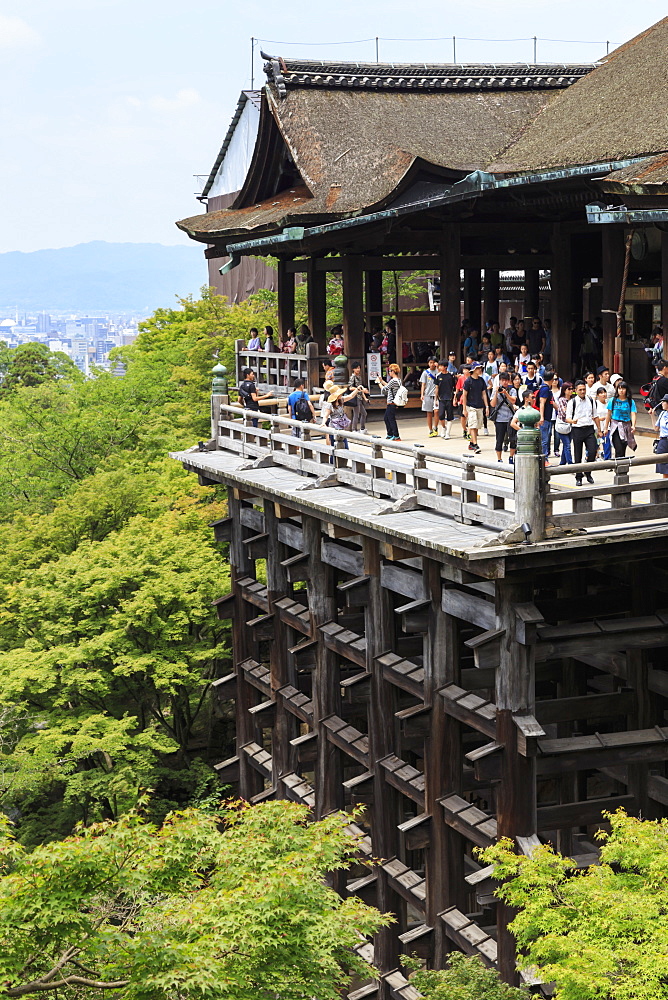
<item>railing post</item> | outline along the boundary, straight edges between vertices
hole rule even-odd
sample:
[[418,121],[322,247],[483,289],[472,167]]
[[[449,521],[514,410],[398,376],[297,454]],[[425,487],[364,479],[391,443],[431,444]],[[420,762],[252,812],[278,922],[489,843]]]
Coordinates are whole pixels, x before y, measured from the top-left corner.
[[[613,486],[619,486],[628,485],[630,481],[629,473],[630,473],[631,462],[630,458],[619,459],[615,468]],[[620,509],[632,506],[632,494],[630,490],[627,492],[613,493],[611,496],[611,508],[616,509]]]
[[541,438],[537,425],[541,414],[532,408],[523,407],[516,415],[521,426],[517,438],[517,450],[514,463],[514,483],[516,520],[519,525],[528,525],[531,532],[531,541],[540,541],[545,538],[546,518],[546,497],[544,467]]
[[221,405],[229,403],[227,375],[227,368],[219,362],[211,371],[213,377],[211,389],[211,438],[214,442],[214,450],[218,449],[220,409]]

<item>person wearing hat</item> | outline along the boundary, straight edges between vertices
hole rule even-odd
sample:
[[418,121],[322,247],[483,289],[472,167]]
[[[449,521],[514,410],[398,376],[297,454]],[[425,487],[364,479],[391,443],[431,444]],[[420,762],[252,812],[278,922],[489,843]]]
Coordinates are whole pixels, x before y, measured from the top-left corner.
[[447,370],[450,373],[457,376],[458,372],[458,368],[456,362],[456,358],[457,356],[455,351],[450,351],[448,355]]
[[510,425],[518,405],[517,392],[511,385],[511,380],[509,372],[501,372],[499,376],[498,386],[493,392],[490,402],[492,417],[495,427],[496,440],[495,446],[497,461],[502,463],[502,453],[504,441],[507,433],[509,438],[510,464],[514,463],[516,448],[517,432]]
[[[655,428],[658,430],[658,440],[656,444],[655,449],[657,455],[668,455],[668,392],[661,398],[656,418],[653,411],[652,416]],[[656,472],[666,478],[668,478],[668,461],[661,462],[656,465]]]
[[333,380],[328,378],[323,383],[320,404],[320,408],[321,424],[327,424],[331,411],[330,393],[335,387]]
[[483,417],[489,414],[489,401],[485,382],[482,377],[482,366],[480,362],[474,362],[469,376],[464,383],[462,393],[462,408],[470,438],[468,450],[478,454],[482,451],[477,444],[478,432],[483,426]]
[[607,366],[602,365],[598,367],[596,372],[598,379],[593,386],[593,392],[594,398],[597,398],[598,391],[601,387],[605,389],[608,402],[612,399],[615,393],[615,388],[610,376],[610,372]]

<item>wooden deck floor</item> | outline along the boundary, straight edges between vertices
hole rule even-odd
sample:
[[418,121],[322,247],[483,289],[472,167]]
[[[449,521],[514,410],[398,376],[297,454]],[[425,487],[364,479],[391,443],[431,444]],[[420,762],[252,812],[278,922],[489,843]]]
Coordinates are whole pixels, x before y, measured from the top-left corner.
[[446,514],[422,508],[404,513],[380,514],[390,501],[373,497],[355,488],[343,485],[315,490],[302,488],[314,478],[280,466],[255,469],[239,468],[249,463],[236,454],[223,450],[202,453],[195,450],[171,453],[170,457],[182,463],[186,469],[215,481],[256,492],[261,497],[290,505],[299,511],[316,513],[331,523],[347,528],[358,524],[362,533],[407,549],[419,556],[437,552],[470,562],[480,563],[486,560],[502,559],[510,555],[527,555],[567,548],[574,549],[615,543],[655,539],[665,545],[667,524],[660,521],[589,528],[585,534],[535,543],[530,546],[506,545],[491,546],[490,542],[499,536],[498,530],[477,524],[463,524]]

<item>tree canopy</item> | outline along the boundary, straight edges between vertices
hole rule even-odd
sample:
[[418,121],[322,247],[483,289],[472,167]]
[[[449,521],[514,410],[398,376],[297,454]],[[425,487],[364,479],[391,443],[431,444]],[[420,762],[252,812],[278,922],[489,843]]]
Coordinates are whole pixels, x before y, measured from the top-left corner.
[[453,951],[448,958],[448,968],[441,970],[420,969],[411,976],[411,984],[428,1000],[529,1000],[530,994],[523,988],[512,987],[501,980],[497,971],[486,967],[478,956],[467,956]]
[[370,967],[352,951],[353,946],[389,919],[354,897],[343,901],[325,882],[326,873],[347,867],[357,846],[347,829],[350,818],[336,813],[317,823],[307,822],[307,808],[293,803],[273,802],[258,806],[230,805],[218,815],[191,810],[170,814],[160,827],[150,824],[134,809],[118,820],[80,828],[73,837],[28,852],[13,840],[6,820],[0,829],[0,996],[16,998],[38,992],[74,998],[120,990],[127,1000],[153,1000],[157,997],[208,998],[215,1000],[303,1000],[336,998],[353,971],[369,976]]
[[[180,310],[160,311],[145,324],[136,344],[126,348],[124,377],[96,370],[91,377],[47,377],[18,383],[0,397],[0,718],[4,723],[0,749],[0,807],[16,819],[18,839],[27,846],[70,834],[75,823],[117,818],[135,804],[142,788],[153,787],[152,814],[157,820],[172,808],[209,799],[218,782],[210,764],[226,755],[229,725],[209,700],[210,683],[228,669],[227,624],[219,622],[210,603],[228,587],[226,564],[207,524],[226,513],[224,494],[218,487],[203,487],[166,456],[169,450],[190,446],[208,427],[209,372],[222,342],[218,318],[221,300],[207,293],[199,303],[184,301]],[[49,361],[44,345],[27,345],[30,357]]]
[[0,395],[6,395],[19,386],[35,387],[49,381],[64,380],[69,383],[82,380],[82,375],[68,356],[62,352],[52,352],[46,345],[39,343],[26,343],[10,349],[5,342],[0,342]]
[[519,911],[510,926],[528,966],[535,966],[546,982],[556,982],[556,1000],[666,1000],[668,996],[668,820],[646,821],[627,816],[622,810],[606,815],[611,832],[601,831],[601,863],[581,871],[573,870],[572,861],[559,855],[548,844],[535,849],[529,857],[516,854],[510,841],[505,840],[483,852],[486,861],[495,865],[495,877],[503,881],[496,893]]

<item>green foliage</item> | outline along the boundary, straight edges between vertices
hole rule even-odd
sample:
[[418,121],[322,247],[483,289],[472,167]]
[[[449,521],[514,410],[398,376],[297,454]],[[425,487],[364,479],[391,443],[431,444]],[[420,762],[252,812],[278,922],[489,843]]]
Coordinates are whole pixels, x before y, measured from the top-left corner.
[[0,342],[0,395],[7,395],[20,386],[34,387],[50,381],[64,380],[68,383],[82,381],[82,375],[68,356],[61,352],[51,352],[45,345],[38,343],[26,343],[14,348],[8,348],[5,342]]
[[529,993],[524,989],[509,986],[502,981],[496,971],[485,967],[481,959],[476,956],[465,956],[459,953],[451,953],[448,962],[448,968],[444,970],[421,970],[411,975],[411,984],[428,1000],[529,1000]]
[[205,760],[222,757],[225,721],[212,722],[209,683],[228,668],[227,625],[217,621],[210,602],[225,592],[227,571],[207,525],[226,512],[219,489],[202,487],[167,456],[168,449],[189,446],[207,424],[208,371],[214,362],[215,338],[203,335],[216,318],[219,302],[210,297],[176,311],[158,311],[137,350],[128,349],[127,372],[121,379],[101,370],[90,379],[53,377],[17,384],[0,398],[0,807],[17,818],[17,836],[29,845],[68,835],[76,823],[117,817],[135,804],[142,788],[153,787],[152,815],[157,819],[191,801],[209,802],[217,780]]
[[[211,491],[187,480],[168,505],[165,498],[153,500],[145,488],[126,493],[126,474],[101,473],[91,508],[86,506],[95,487],[90,479],[74,495],[74,503],[58,505],[50,517],[29,572],[15,559],[6,567],[0,614],[0,703],[22,711],[24,721],[18,741],[2,759],[5,772],[0,777],[0,802],[24,810],[26,802],[58,800],[48,811],[57,831],[69,832],[63,822],[117,815],[136,801],[141,788],[153,783],[164,755],[187,750],[191,739],[208,721],[206,695],[227,654],[225,637],[210,604],[224,586],[224,570],[215,554],[206,522],[221,514],[221,504],[201,502]],[[30,551],[42,519],[34,518],[32,535],[23,536],[24,550]],[[149,487],[168,477],[147,476]],[[29,839],[36,831],[27,825],[21,834]]]
[[230,805],[219,817],[194,810],[170,815],[159,829],[133,811],[117,821],[80,830],[75,837],[26,852],[13,841],[6,821],[0,833],[0,980],[4,997],[52,991],[65,998],[77,998],[108,989],[121,989],[130,1000],[172,996],[228,1000],[335,998],[350,978],[348,969],[368,975],[371,969],[350,950],[362,934],[370,934],[388,919],[356,899],[342,900],[325,884],[326,872],[347,867],[356,847],[346,829],[350,817],[335,813],[318,823],[306,823],[306,808],[282,801],[254,807]]
[[666,1000],[668,996],[668,820],[653,822],[635,819],[620,811],[606,815],[611,827],[610,833],[601,832],[601,864],[579,872],[572,870],[572,863],[545,845],[533,851],[531,858],[514,854],[511,842],[505,840],[483,852],[484,861],[495,865],[495,875],[504,881],[497,894],[520,911],[510,926],[529,966],[535,966],[546,981],[556,981],[556,1000]]

